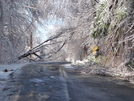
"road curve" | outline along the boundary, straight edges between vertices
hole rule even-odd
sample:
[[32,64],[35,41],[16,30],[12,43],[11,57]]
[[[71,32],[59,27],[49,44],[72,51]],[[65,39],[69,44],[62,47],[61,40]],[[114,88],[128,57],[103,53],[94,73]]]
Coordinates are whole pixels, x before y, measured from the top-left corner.
[[0,93],[0,101],[134,101],[134,95],[133,97],[134,91],[134,86],[126,82],[112,78],[100,77],[101,76],[86,75],[72,72],[64,68],[64,63],[52,62],[54,63],[49,62],[51,63],[37,63],[31,64],[24,66],[19,70],[14,72],[10,75],[10,78],[4,89]]

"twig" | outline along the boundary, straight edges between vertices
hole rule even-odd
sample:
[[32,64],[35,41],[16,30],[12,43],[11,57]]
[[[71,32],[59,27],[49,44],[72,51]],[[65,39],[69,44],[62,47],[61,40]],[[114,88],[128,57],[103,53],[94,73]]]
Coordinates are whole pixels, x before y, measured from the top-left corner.
[[100,3],[96,0],[94,1],[98,3]]

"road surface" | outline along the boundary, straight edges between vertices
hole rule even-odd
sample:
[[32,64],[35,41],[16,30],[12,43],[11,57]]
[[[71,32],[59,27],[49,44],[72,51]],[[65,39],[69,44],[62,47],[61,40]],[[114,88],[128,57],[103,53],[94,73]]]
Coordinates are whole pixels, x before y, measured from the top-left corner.
[[54,62],[56,63],[37,63],[31,64],[24,66],[19,70],[16,71],[11,74],[10,73],[10,78],[5,87],[0,93],[0,101],[134,101],[134,85],[132,85],[126,82],[112,78],[89,75],[81,74],[72,72],[65,69],[64,63],[59,63]]

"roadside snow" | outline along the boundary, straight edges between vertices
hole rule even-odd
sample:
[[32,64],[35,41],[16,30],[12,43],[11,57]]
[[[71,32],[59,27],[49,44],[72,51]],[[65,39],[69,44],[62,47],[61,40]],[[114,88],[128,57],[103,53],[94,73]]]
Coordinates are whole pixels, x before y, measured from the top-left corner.
[[70,65],[72,64],[64,64],[64,67],[67,68],[72,68],[73,70],[74,67]]
[[24,63],[22,64],[17,64],[5,65],[0,65],[0,71],[2,71],[4,69],[8,69],[9,70],[13,69],[14,70],[23,66],[29,63]]
[[[27,64],[28,63],[23,63],[25,64],[19,64],[5,65],[0,65],[0,92],[2,90],[8,80],[9,74],[10,74],[16,70]],[[7,71],[9,72],[4,72],[5,69],[9,70]]]

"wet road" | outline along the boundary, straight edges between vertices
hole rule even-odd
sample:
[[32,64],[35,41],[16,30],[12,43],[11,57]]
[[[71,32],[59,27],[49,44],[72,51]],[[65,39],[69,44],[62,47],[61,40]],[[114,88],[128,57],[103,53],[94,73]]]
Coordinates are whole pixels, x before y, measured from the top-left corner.
[[134,101],[134,85],[112,78],[89,75],[87,75],[76,73],[69,71],[64,68],[64,64],[60,63],[40,63],[36,64],[30,64],[25,66],[11,74],[8,82],[2,92],[0,92],[0,101]]

